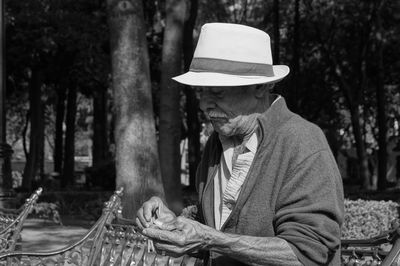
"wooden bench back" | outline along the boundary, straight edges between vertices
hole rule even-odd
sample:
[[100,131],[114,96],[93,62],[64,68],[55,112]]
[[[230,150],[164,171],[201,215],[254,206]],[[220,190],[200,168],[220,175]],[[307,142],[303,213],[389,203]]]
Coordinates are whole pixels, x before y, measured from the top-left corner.
[[26,200],[24,205],[18,210],[0,209],[0,253],[2,253],[15,250],[16,243],[20,237],[20,233],[27,216],[31,212],[33,207],[37,201],[42,192],[42,188],[39,188]]

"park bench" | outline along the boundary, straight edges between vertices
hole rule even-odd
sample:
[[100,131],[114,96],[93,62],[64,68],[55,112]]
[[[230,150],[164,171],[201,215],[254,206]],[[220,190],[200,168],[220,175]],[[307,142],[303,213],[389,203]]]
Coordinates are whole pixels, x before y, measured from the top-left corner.
[[342,239],[341,244],[341,249],[342,265],[346,266],[349,265],[363,265],[400,266],[400,225],[398,221],[393,221],[390,230],[372,238],[360,240],[352,240]]
[[127,265],[182,265],[193,266],[197,264],[196,259],[188,256],[177,258],[170,257],[157,254],[148,250],[147,243],[147,239],[137,231],[137,227],[130,221],[121,218],[121,201],[122,189],[120,189],[111,196],[110,200],[106,203],[101,216],[89,231],[78,241],[63,248],[51,251],[37,252],[11,251],[0,254],[0,265],[22,265],[26,266],[53,265],[95,266],[110,265],[118,266]]
[[0,208],[0,253],[2,253],[15,250],[17,243],[20,238],[20,233],[22,229],[24,223],[28,215],[31,211],[39,197],[42,192],[42,188],[39,188],[27,199],[22,207],[18,209],[10,209]]
[[[0,265],[23,265],[28,266],[51,265],[99,266],[112,265],[116,266],[129,265],[202,265],[201,261],[195,258],[188,256],[184,256],[177,258],[157,254],[148,250],[147,239],[139,233],[136,226],[133,221],[121,218],[121,201],[122,189],[120,189],[111,196],[110,200],[106,203],[101,216],[89,231],[79,240],[63,248],[51,251],[38,252],[10,251],[0,254]],[[341,247],[342,265],[380,265],[385,266],[400,265],[400,234],[399,223],[394,223],[391,230],[373,238],[362,240],[342,240]]]

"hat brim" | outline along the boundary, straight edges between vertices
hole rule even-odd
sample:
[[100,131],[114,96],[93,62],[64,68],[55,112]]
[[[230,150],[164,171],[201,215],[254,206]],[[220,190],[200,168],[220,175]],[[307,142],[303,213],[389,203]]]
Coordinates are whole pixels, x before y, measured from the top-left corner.
[[270,77],[264,76],[242,76],[238,75],[226,74],[211,72],[194,72],[190,71],[186,73],[172,78],[174,80],[178,82],[186,85],[195,86],[242,86],[277,82],[281,80],[288,75],[290,71],[288,66],[284,65],[274,65],[273,68],[274,76]]

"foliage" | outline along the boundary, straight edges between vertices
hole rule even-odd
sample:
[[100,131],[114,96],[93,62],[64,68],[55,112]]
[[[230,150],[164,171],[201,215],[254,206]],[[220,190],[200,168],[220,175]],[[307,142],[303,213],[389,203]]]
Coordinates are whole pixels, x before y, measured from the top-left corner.
[[[300,56],[297,77],[297,97],[299,114],[333,134],[335,148],[348,150],[356,147],[348,99],[335,73],[339,71],[344,80],[351,85],[351,95],[359,95],[358,107],[366,151],[370,157],[375,156],[378,147],[377,142],[378,127],[375,90],[377,81],[377,42],[383,41],[384,63],[384,86],[386,98],[388,137],[398,141],[400,134],[400,95],[399,91],[400,54],[398,50],[400,42],[400,1],[386,1],[382,11],[383,35],[379,30],[376,21],[376,7],[382,1],[305,0],[300,2],[299,32],[300,38],[297,47]],[[77,154],[87,155],[87,140],[92,135],[90,124],[93,119],[92,96],[100,88],[109,87],[110,72],[109,30],[106,16],[105,1],[85,0],[46,0],[10,1],[6,3],[7,33],[7,99],[6,103],[7,117],[7,142],[13,144],[20,140],[26,126],[26,118],[29,110],[27,93],[33,68],[41,68],[45,74],[45,79],[43,100],[46,104],[46,139],[49,146],[53,146],[55,115],[54,106],[59,92],[65,84],[77,83],[79,90],[76,142]],[[224,22],[241,23],[259,28],[271,34],[273,26],[272,1],[250,0],[199,0],[198,17],[193,35],[196,41],[202,24],[209,22]],[[154,107],[157,124],[158,112],[161,54],[165,24],[165,1],[151,0],[144,2],[145,15]],[[280,62],[291,66],[294,59],[294,1],[280,1]],[[281,83],[282,93],[286,96],[292,94],[291,74]],[[112,102],[109,108],[110,118],[114,107]],[[52,148],[45,156],[52,157]]]
[[15,188],[13,189],[20,187],[22,185],[22,181],[23,177],[21,172],[19,171],[12,171],[12,188]]
[[83,191],[79,192],[73,191],[68,192],[46,193],[41,196],[42,201],[55,203],[58,207],[58,211],[61,217],[68,216],[78,217],[83,220],[94,221],[98,219],[101,215],[102,210],[104,207],[104,202],[106,202],[111,194],[111,192],[93,192]]
[[[7,135],[9,143],[15,143],[21,138],[26,122],[26,117],[29,111],[28,103],[28,90],[32,69],[39,69],[44,72],[45,76],[42,99],[46,105],[45,111],[46,121],[46,140],[51,149],[53,148],[55,117],[54,105],[60,91],[66,89],[70,86],[78,86],[82,94],[89,97],[99,89],[108,86],[110,76],[108,28],[105,11],[104,3],[97,1],[34,0],[25,2],[17,1],[7,1],[7,40]],[[79,117],[77,122],[78,136],[84,135],[87,130],[88,122]],[[80,101],[83,97],[78,100],[78,114],[88,116],[84,109],[91,111],[88,107],[89,101]],[[82,145],[78,143],[78,151]],[[52,156],[51,152],[45,156]]]
[[115,180],[116,176],[115,167],[115,161],[113,160],[108,160],[101,163],[95,167],[89,167],[85,169],[85,173],[87,181],[86,181],[90,187],[98,188],[102,188],[104,190],[108,190],[110,191],[115,189]]
[[29,216],[32,217],[32,216],[47,220],[52,220],[54,223],[62,225],[62,221],[59,212],[59,205],[56,203],[43,202],[39,202],[33,206],[31,215]]
[[342,239],[363,239],[372,237],[390,229],[391,222],[399,217],[398,209],[399,207],[398,203],[391,201],[386,201],[364,200],[360,199],[356,200],[351,200],[345,199],[345,211],[344,222],[342,228]]

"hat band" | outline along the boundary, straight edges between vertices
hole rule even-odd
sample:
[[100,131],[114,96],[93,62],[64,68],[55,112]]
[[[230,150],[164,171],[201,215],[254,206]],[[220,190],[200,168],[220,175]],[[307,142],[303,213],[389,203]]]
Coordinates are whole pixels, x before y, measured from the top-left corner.
[[217,73],[226,74],[246,76],[264,76],[271,77],[275,76],[274,74],[272,65],[268,64],[254,63],[234,61],[222,59],[208,58],[201,58],[197,57],[193,58],[189,70],[193,72],[213,72]]

